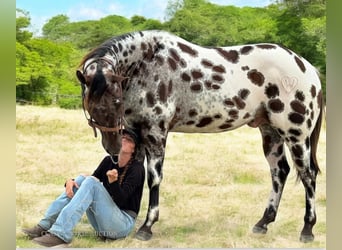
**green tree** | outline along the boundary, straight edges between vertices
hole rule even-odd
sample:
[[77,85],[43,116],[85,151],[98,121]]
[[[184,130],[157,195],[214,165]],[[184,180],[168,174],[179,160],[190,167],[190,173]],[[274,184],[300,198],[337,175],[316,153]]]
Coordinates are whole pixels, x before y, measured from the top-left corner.
[[43,36],[47,39],[54,41],[68,41],[69,36],[68,31],[68,25],[70,24],[69,19],[70,18],[65,15],[58,15],[53,17],[44,25],[42,29],[43,33]]
[[22,43],[32,38],[32,33],[26,30],[26,28],[28,28],[30,24],[30,20],[28,12],[25,11],[20,9],[16,9],[16,40],[21,43]]

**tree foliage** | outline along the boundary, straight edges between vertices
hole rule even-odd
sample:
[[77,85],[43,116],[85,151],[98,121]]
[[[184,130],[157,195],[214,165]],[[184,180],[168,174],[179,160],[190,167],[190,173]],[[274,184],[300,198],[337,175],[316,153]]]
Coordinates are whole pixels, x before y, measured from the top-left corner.
[[17,98],[40,104],[55,104],[67,108],[81,107],[80,89],[75,78],[74,73],[80,58],[87,51],[113,36],[136,30],[163,29],[176,34],[191,42],[205,46],[226,46],[262,42],[272,42],[281,44],[293,50],[307,59],[320,70],[325,88],[326,59],[326,11],[325,0],[276,0],[268,6],[261,8],[248,7],[222,6],[211,3],[206,0],[169,0],[165,13],[166,21],[162,22],[136,15],[128,19],[122,16],[110,15],[98,20],[71,22],[67,15],[58,15],[51,18],[43,27],[42,37],[35,37],[27,29],[30,24],[29,13],[17,8],[16,29],[17,40],[16,47],[16,72]]

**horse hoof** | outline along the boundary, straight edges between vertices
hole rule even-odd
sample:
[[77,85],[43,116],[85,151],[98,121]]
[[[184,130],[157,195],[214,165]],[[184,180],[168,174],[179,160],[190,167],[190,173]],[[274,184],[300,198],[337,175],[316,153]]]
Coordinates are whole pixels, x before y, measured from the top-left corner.
[[254,226],[252,231],[254,232],[252,233],[261,234],[266,234],[267,230],[267,228],[262,227],[258,226]]
[[314,240],[314,236],[313,234],[309,235],[303,235],[303,233],[300,237],[300,241],[304,243],[312,242]]
[[152,233],[151,233],[144,231],[139,230],[135,235],[135,238],[139,240],[146,241],[150,240],[152,237]]

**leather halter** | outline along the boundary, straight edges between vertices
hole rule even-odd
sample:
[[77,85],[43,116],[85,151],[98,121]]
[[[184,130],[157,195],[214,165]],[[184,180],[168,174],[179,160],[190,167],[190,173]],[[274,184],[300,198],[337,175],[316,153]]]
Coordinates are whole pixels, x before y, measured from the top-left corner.
[[[119,98],[115,101],[118,103],[122,103],[122,106],[117,119],[117,125],[114,127],[109,127],[98,124],[85,108],[85,96],[83,92],[82,95],[82,105],[83,111],[85,116],[88,121],[88,125],[93,128],[95,138],[96,136],[97,138],[97,133],[96,128],[103,132],[122,133],[124,126],[123,122],[124,120],[124,113],[123,100],[122,81],[120,81],[118,85],[119,87]],[[112,62],[106,58],[96,58],[87,65],[83,70],[83,72],[86,72],[86,70],[91,64],[95,62],[104,61],[109,64],[114,68],[114,66]],[[115,76],[117,76],[124,79],[125,77],[113,74]]]

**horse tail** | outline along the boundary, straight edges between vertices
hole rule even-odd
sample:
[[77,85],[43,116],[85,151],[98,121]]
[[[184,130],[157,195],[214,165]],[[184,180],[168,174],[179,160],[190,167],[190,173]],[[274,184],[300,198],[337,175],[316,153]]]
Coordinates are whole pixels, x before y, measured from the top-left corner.
[[311,155],[310,163],[312,168],[315,169],[316,173],[319,173],[320,171],[319,165],[318,163],[316,153],[317,155],[317,149],[319,138],[321,128],[323,119],[324,109],[324,98],[322,92],[320,92],[318,97],[318,101],[320,110],[319,116],[314,128],[313,132],[312,132],[310,137]]

